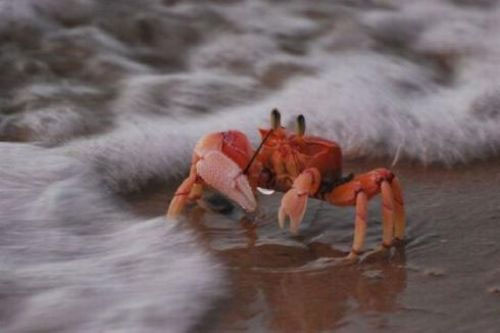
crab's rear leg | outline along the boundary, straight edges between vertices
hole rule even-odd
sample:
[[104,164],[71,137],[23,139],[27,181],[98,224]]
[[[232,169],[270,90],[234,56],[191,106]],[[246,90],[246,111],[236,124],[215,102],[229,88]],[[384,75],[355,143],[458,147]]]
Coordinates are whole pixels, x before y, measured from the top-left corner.
[[401,186],[399,181],[397,177],[393,177],[391,184],[391,188],[393,193],[394,199],[395,223],[395,241],[401,242],[404,240],[406,224],[403,198]]
[[301,173],[294,181],[291,189],[286,192],[282,199],[278,215],[279,227],[284,228],[285,221],[289,216],[290,220],[290,231],[295,234],[298,232],[299,225],[302,220],[307,207],[307,201],[309,197],[316,193],[321,182],[321,175],[318,169],[314,168],[308,168]]
[[326,196],[326,199],[333,204],[341,206],[356,206],[355,229],[352,250],[348,257],[355,257],[361,253],[363,249],[366,231],[367,211],[367,201],[380,192],[382,197],[383,232],[381,250],[387,249],[391,247],[395,238],[401,241],[404,237],[405,222],[403,200],[400,185],[398,180],[392,172],[386,169],[377,169],[367,173],[359,175],[351,181],[335,188],[331,193]]

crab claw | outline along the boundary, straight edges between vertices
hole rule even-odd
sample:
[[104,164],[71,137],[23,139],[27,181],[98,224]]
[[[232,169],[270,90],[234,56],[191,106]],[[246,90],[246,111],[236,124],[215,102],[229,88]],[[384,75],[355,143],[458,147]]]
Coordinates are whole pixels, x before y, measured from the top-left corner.
[[206,153],[196,164],[196,169],[197,173],[206,183],[237,203],[245,210],[249,212],[255,211],[257,204],[251,187],[247,177],[243,173],[237,163],[221,152],[217,150],[213,150]]
[[314,168],[309,168],[302,172],[295,180],[290,190],[283,196],[280,209],[278,213],[278,220],[280,228],[284,228],[285,220],[289,217],[291,222],[290,225],[290,232],[297,235],[299,226],[304,216],[307,206],[307,202],[309,195],[313,195],[317,190],[319,186],[321,177],[319,171]]
[[290,219],[290,232],[297,235],[299,226],[304,216],[307,206],[308,192],[300,191],[296,189],[292,188],[283,197],[281,202],[281,206],[278,215],[278,220],[280,228],[284,228],[286,219],[289,217]]

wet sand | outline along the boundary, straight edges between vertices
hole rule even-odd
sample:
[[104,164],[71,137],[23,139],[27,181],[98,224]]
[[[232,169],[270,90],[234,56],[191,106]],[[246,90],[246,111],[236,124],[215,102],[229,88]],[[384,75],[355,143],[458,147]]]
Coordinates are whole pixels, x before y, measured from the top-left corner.
[[[367,331],[441,332],[447,330],[467,332],[475,331],[494,332],[500,327],[500,210],[498,186],[500,182],[500,160],[452,168],[399,165],[393,168],[403,182],[408,220],[407,243],[403,249],[392,251],[389,257],[379,257],[368,254],[380,243],[381,235],[379,199],[371,200],[366,248],[367,252],[358,264],[347,264],[341,259],[350,248],[353,222],[353,209],[334,207],[320,201],[311,201],[298,236],[294,237],[278,228],[276,214],[281,194],[260,197],[260,210],[255,217],[245,216],[238,208],[223,214],[195,206],[187,210],[182,223],[197,234],[200,242],[224,264],[231,281],[230,297],[215,308],[200,326],[200,330],[227,331],[315,332],[320,331],[356,332]],[[163,214],[173,190],[161,190],[157,188],[143,193],[137,193],[126,199],[137,214],[151,216]],[[371,169],[384,163],[358,161],[348,164],[346,170],[357,172]]]

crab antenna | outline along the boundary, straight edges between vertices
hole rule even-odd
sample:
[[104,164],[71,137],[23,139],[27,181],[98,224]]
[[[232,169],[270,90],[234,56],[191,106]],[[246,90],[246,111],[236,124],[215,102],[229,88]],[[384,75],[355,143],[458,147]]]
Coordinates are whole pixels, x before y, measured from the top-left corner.
[[249,162],[243,171],[243,174],[247,174],[249,170],[250,167],[258,154],[262,147],[274,130],[280,127],[280,119],[281,117],[279,112],[276,108],[271,111],[271,121],[272,127],[266,135],[262,140],[257,149],[254,153]]
[[272,129],[277,129],[281,127],[281,121],[280,123],[281,117],[281,116],[278,110],[276,108],[271,111],[271,125]]
[[303,136],[305,132],[305,118],[302,114],[297,117],[296,130],[298,136]]

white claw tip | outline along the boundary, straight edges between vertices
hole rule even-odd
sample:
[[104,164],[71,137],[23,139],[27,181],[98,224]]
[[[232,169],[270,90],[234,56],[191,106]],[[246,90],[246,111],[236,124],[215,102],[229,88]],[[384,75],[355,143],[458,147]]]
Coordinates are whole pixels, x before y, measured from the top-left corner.
[[298,232],[300,221],[292,220],[290,224],[290,231],[293,235],[297,235],[298,233]]
[[286,215],[283,208],[280,208],[278,215],[278,221],[280,229],[283,229],[285,225],[285,223]]

